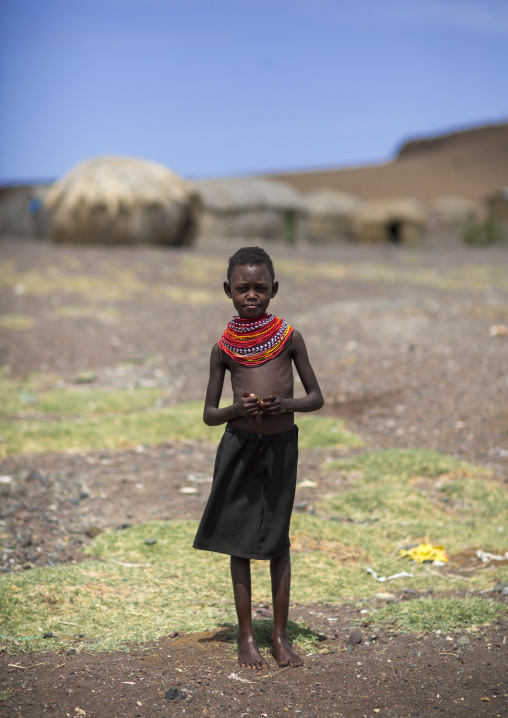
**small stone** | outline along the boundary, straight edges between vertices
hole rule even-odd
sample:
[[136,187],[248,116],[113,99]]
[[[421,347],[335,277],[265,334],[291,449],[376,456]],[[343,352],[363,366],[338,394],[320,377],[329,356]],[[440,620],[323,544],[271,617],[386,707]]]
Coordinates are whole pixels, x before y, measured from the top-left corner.
[[493,588],[493,592],[503,593],[505,588],[508,588],[508,583],[507,583],[503,581],[499,581],[499,582],[495,584]]
[[92,539],[94,538],[103,532],[103,530],[95,526],[92,526],[88,528],[84,532],[87,537]]
[[156,544],[156,540],[152,538],[146,538],[145,540],[145,544],[148,545],[152,545]]
[[304,510],[308,507],[309,503],[308,501],[302,501],[295,504],[294,508],[299,511],[306,511]]
[[58,638],[58,635],[52,632],[47,632],[43,634],[42,638],[47,639],[54,638]]
[[467,636],[463,635],[457,640],[457,644],[462,646],[470,644],[470,640]]
[[20,539],[19,543],[22,548],[26,548],[32,545],[33,539],[32,534],[28,534],[21,538]]
[[179,634],[179,632],[177,631],[172,631],[169,633],[169,637],[172,638],[174,638],[178,636]]
[[79,384],[88,383],[92,383],[97,379],[97,375],[94,373],[85,371],[80,373],[74,378],[74,382]]
[[181,699],[185,699],[187,695],[187,691],[174,687],[167,690],[164,697],[167,700]]
[[357,630],[356,630],[351,633],[347,639],[347,644],[350,645],[357,645],[361,643],[363,639],[363,637],[361,631]]

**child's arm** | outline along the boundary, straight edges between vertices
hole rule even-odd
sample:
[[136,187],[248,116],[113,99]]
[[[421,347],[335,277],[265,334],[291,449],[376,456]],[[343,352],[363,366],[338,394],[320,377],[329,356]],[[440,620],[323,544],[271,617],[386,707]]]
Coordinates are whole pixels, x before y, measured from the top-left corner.
[[309,412],[318,410],[323,406],[324,400],[316,377],[309,360],[305,343],[301,334],[294,329],[292,337],[293,360],[299,376],[301,380],[306,393],[306,397],[296,398],[284,398],[277,395],[271,395],[262,399],[261,408],[262,415],[267,416],[273,416],[287,412]]
[[259,404],[258,399],[255,395],[247,393],[236,402],[228,407],[219,408],[219,404],[222,392],[226,367],[222,360],[220,350],[217,344],[212,349],[210,360],[210,372],[204,407],[203,419],[206,424],[210,426],[220,425],[239,417],[253,417],[259,414]]

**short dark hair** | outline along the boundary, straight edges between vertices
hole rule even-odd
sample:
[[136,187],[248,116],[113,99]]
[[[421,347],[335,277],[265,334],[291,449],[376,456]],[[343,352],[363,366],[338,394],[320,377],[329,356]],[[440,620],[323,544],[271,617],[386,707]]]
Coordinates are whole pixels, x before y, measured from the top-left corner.
[[236,251],[234,255],[230,257],[227,273],[227,279],[229,283],[234,266],[240,265],[244,266],[251,265],[265,265],[270,275],[273,284],[275,277],[273,263],[269,255],[261,247],[245,247]]

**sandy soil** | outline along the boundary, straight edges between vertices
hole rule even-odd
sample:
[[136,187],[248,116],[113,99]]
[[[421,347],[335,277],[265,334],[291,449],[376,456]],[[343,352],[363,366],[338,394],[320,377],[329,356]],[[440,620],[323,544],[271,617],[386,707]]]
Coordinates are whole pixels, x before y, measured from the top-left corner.
[[[492,336],[491,326],[508,323],[508,253],[503,249],[472,250],[450,240],[414,248],[341,246],[291,249],[275,246],[272,252],[282,287],[272,309],[301,330],[328,403],[323,412],[343,417],[349,428],[362,434],[369,448],[428,447],[489,467],[500,482],[508,482],[508,336]],[[12,689],[13,696],[0,703],[0,716],[136,716],[184,714],[188,716],[349,716],[508,715],[506,621],[471,636],[459,631],[448,635],[410,636],[364,627],[361,644],[347,644],[358,616],[356,607],[316,605],[291,607],[291,618],[305,618],[330,652],[307,658],[304,670],[276,668],[257,676],[237,667],[228,631],[170,638],[125,653],[97,654],[89,652],[14,656],[0,653],[1,690]],[[20,280],[0,287],[2,314],[30,316],[35,321],[32,329],[2,330],[0,363],[18,378],[34,371],[57,374],[69,386],[81,371],[94,371],[97,386],[115,388],[137,385],[164,387],[167,404],[202,398],[206,382],[209,351],[232,312],[220,289],[227,257],[237,248],[230,244],[191,252],[150,248],[120,249],[54,247],[45,243],[4,241],[0,246],[3,262],[12,262]],[[12,538],[3,557],[4,571],[22,570],[80,559],[80,547],[102,529],[159,518],[199,518],[207,495],[183,495],[178,491],[190,473],[210,474],[214,447],[188,442],[134,450],[10,457],[1,462],[0,475],[12,475],[15,481],[2,485],[0,526]],[[331,488],[318,467],[331,452],[303,451],[299,474],[318,479],[319,488],[302,490],[308,508]],[[59,282],[57,291],[29,293],[30,271]],[[78,283],[83,275],[101,280],[93,297],[84,297]],[[341,263],[344,276],[323,276],[323,266]],[[104,285],[118,286],[122,276],[126,291],[105,296]],[[207,272],[197,274],[192,259],[206,257]],[[164,294],[159,287],[177,287],[191,294]],[[415,596],[402,590],[386,600],[408,600]],[[255,616],[269,615],[270,606],[253,606]]]

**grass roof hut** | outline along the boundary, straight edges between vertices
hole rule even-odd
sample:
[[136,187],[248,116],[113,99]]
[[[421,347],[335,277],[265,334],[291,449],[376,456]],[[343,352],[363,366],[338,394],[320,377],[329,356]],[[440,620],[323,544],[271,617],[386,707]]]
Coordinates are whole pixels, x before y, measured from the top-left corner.
[[291,186],[280,181],[260,178],[242,178],[227,180],[209,180],[196,182],[194,186],[199,196],[202,209],[198,237],[203,240],[215,238],[258,238],[270,240],[284,240],[290,243],[305,239],[305,205],[302,196]]
[[367,201],[358,209],[353,220],[352,233],[354,238],[361,242],[388,243],[398,244],[415,242],[422,237],[424,228],[424,214],[419,202],[409,198],[396,199],[374,200]]
[[196,199],[190,185],[168,169],[158,164],[142,160],[123,157],[104,157],[87,161],[77,166],[51,187],[45,201],[50,215],[50,235],[57,243],[127,245],[143,244],[184,245],[192,242],[196,224]]
[[323,188],[305,196],[305,202],[307,213],[307,233],[310,240],[317,242],[334,240],[345,237],[351,237],[354,217],[363,202],[359,197],[329,188]]
[[426,220],[428,229],[432,231],[439,231],[445,229],[457,229],[462,227],[469,223],[480,220],[481,210],[478,204],[472,200],[458,196],[442,196],[433,199],[426,205]]

